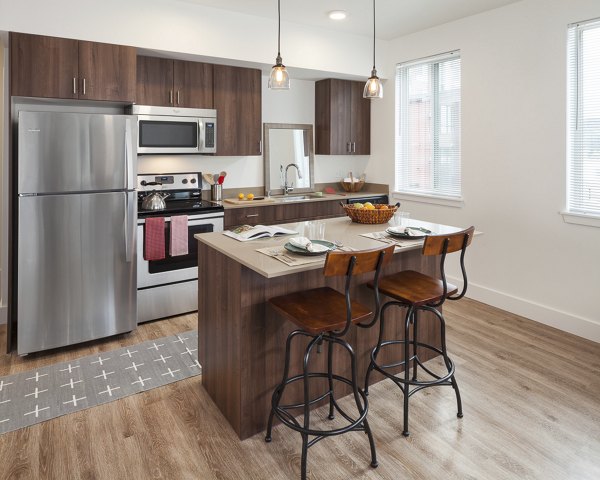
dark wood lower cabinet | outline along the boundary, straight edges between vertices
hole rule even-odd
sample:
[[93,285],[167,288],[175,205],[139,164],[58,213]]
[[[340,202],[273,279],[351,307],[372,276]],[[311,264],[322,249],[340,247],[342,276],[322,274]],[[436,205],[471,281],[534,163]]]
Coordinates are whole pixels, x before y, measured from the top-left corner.
[[226,229],[240,225],[255,225],[259,224],[264,225],[284,223],[339,217],[346,215],[340,204],[339,200],[335,200],[327,201],[322,201],[292,203],[284,204],[268,205],[257,207],[250,207],[226,209],[225,214],[224,225]]

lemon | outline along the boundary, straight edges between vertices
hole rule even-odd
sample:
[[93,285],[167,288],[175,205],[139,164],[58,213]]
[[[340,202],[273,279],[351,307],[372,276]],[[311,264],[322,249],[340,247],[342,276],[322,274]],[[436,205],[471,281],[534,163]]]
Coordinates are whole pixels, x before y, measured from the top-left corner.
[[243,193],[239,193],[238,195],[238,199],[241,200],[243,200],[245,198],[245,194]]
[[375,207],[371,204],[365,204],[364,207],[365,209],[370,210],[375,210]]
[[354,204],[353,208],[356,209],[360,209],[364,208],[364,205],[362,203],[358,203],[358,202]]
[[246,200],[253,200],[254,196],[255,195],[251,193],[249,194],[248,194],[246,198],[248,199]]

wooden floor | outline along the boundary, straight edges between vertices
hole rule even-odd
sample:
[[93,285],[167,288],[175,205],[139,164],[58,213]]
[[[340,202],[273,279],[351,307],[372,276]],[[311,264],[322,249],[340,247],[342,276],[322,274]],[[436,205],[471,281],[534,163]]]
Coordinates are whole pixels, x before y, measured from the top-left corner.
[[[457,419],[453,391],[447,387],[425,390],[411,397],[411,437],[401,437],[401,393],[390,381],[380,383],[371,388],[369,417],[377,446],[380,465],[376,470],[368,467],[368,443],[364,434],[352,433],[320,442],[308,451],[309,478],[333,479],[561,479],[600,479],[600,345],[466,299],[447,306],[448,347],[455,362],[464,405],[464,419]],[[274,428],[273,442],[267,445],[260,434],[241,443],[202,389],[199,376],[0,436],[0,479],[299,479],[300,437],[282,426]],[[0,355],[0,376],[195,328],[194,314],[143,325],[134,334],[57,353],[31,355],[27,358]]]

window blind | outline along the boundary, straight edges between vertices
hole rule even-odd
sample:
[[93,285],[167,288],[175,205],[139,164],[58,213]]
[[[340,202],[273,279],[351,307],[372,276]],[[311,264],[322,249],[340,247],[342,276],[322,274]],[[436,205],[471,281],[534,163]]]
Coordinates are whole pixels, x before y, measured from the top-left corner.
[[438,197],[459,198],[461,194],[461,150],[460,146],[461,128],[461,63],[459,52],[458,51],[397,65],[396,72],[396,128],[395,161],[396,165],[395,178],[396,192],[420,194]]
[[600,18],[596,20],[570,25],[568,31],[568,140],[567,211],[574,213],[600,215]]

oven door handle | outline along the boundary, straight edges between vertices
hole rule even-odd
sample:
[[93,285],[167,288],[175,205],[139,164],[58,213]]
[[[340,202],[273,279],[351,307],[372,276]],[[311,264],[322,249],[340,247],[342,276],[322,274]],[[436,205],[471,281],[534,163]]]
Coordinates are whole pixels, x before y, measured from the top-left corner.
[[135,231],[137,224],[136,214],[135,210],[137,203],[135,200],[135,192],[126,192],[125,195],[125,248],[125,256],[126,262],[131,263],[134,259],[134,247]]

